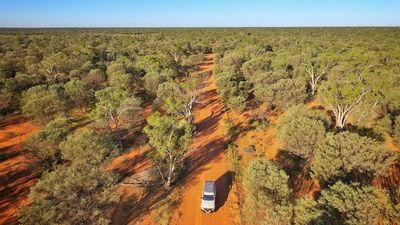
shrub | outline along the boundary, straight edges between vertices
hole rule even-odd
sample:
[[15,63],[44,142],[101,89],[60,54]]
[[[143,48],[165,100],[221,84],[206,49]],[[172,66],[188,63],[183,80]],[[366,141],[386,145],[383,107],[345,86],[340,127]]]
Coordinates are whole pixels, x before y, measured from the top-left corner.
[[303,159],[307,162],[307,166],[311,162],[314,157],[315,151],[320,143],[322,143],[325,137],[326,132],[322,122],[318,120],[311,119],[306,117],[297,117],[280,126],[277,132],[277,137],[283,145],[283,148],[290,153]]
[[244,208],[245,214],[244,219],[247,224],[290,224],[292,213],[292,204],[290,203],[292,196],[292,190],[289,188],[288,183],[289,176],[282,170],[270,161],[266,159],[259,159],[251,162],[244,172],[243,178],[243,182],[246,189]]
[[65,118],[59,118],[50,122],[46,125],[44,129],[34,134],[27,139],[24,144],[24,148],[36,158],[45,168],[50,170],[54,169],[56,165],[60,164],[62,162],[61,153],[59,146],[60,143],[65,140],[70,130],[70,123],[72,122]]
[[82,78],[82,81],[89,85],[93,87],[97,87],[104,83],[106,80],[106,75],[102,70],[98,69],[93,69],[95,70],[90,70],[90,71],[87,75]]
[[44,123],[60,115],[64,114],[66,109],[64,99],[60,95],[61,90],[58,85],[53,85],[49,87],[45,85],[39,85],[31,88],[22,94],[22,111],[24,115],[38,120]]
[[374,176],[390,176],[390,167],[396,163],[399,157],[398,153],[392,151],[373,139],[359,135],[355,133],[346,132],[342,132],[337,134],[328,134],[324,143],[319,146],[316,152],[315,158],[312,164],[313,176],[323,182],[331,183],[339,178],[356,179],[362,179],[361,182]]

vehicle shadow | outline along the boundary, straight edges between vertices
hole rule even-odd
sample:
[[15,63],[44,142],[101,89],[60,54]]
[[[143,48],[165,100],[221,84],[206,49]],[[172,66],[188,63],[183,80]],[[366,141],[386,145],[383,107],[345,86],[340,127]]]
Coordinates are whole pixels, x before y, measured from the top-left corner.
[[229,193],[232,187],[232,180],[233,172],[231,171],[226,171],[225,173],[216,180],[216,211],[217,211],[224,205],[227,200]]

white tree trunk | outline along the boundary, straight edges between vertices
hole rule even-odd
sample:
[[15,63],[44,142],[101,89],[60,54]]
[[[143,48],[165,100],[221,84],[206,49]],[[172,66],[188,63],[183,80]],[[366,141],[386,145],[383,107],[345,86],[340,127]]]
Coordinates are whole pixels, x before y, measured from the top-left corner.
[[174,174],[175,168],[176,158],[174,159],[172,159],[172,155],[170,155],[170,158],[171,162],[169,166],[168,175],[167,180],[165,185],[168,190],[171,186]]
[[172,181],[173,177],[174,170],[175,166],[173,164],[169,170],[167,181],[166,186],[166,188],[170,188],[171,186]]
[[338,106],[337,105],[336,110],[333,110],[335,117],[336,121],[335,124],[338,129],[342,130],[347,121],[348,115],[346,112],[346,110],[344,110],[342,106]]
[[[116,132],[119,145],[122,150],[123,148],[122,139],[119,132],[120,132],[119,129],[119,121],[113,114],[110,108],[108,112],[110,118],[113,123],[115,127]],[[113,129],[110,126],[111,130]]]
[[310,85],[311,90],[311,94],[314,96],[316,93],[318,84],[320,79],[326,74],[328,69],[330,66],[329,64],[324,67],[324,68],[318,76],[315,73],[315,69],[311,62],[309,62],[309,67],[310,67],[308,72],[310,77],[309,85]]
[[349,117],[356,107],[356,106],[360,104],[365,95],[369,93],[369,91],[364,91],[366,92],[362,92],[352,103],[348,105],[334,104],[330,104],[330,108],[331,108],[335,116],[336,121],[335,124],[338,129],[342,130],[346,124]]

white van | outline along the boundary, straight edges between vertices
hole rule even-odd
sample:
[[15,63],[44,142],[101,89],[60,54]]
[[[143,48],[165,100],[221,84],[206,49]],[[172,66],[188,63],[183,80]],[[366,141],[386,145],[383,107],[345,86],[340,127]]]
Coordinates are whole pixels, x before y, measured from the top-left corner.
[[216,199],[216,189],[215,182],[213,181],[205,181],[204,188],[203,190],[201,200],[202,198],[201,205],[201,210],[207,213],[213,212],[215,211],[216,203],[215,205]]

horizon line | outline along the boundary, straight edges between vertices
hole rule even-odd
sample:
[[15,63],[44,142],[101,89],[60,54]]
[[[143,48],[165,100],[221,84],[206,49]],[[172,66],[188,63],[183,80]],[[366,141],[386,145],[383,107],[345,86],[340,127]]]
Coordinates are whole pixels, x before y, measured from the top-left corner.
[[0,27],[0,29],[113,29],[117,28],[128,29],[161,29],[166,28],[164,29],[175,28],[204,28],[400,28],[400,25],[346,25],[342,26],[330,25],[325,26],[46,26],[18,27],[20,26],[14,27]]

